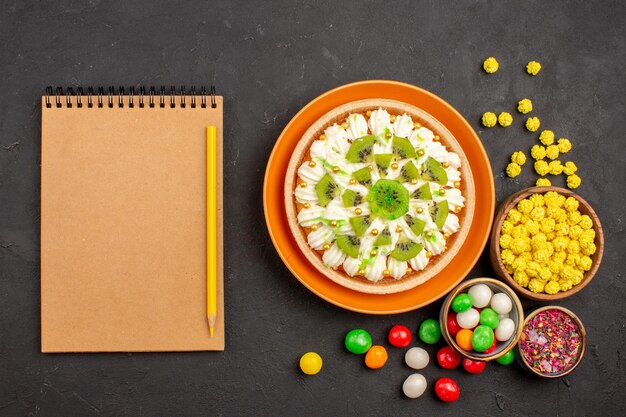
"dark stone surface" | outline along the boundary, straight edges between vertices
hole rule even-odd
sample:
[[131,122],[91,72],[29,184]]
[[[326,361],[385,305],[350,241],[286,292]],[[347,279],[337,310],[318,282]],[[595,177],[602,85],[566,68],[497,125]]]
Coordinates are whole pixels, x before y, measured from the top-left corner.
[[[0,325],[0,416],[39,416],[362,415],[417,415],[546,416],[623,415],[624,406],[624,301],[624,171],[626,11],[623,1],[425,2],[395,1],[366,4],[362,2],[237,2],[67,1],[5,1],[0,11]],[[606,230],[606,252],[598,276],[584,291],[560,303],[576,311],[588,327],[589,351],[579,369],[565,381],[543,381],[525,374],[518,368],[489,365],[484,375],[474,376],[430,366],[424,371],[431,387],[439,376],[455,377],[463,391],[459,403],[442,405],[430,390],[416,402],[403,398],[400,386],[410,371],[402,363],[403,351],[391,348],[388,366],[374,373],[342,348],[342,337],[350,327],[367,327],[379,342],[392,324],[399,321],[413,327],[438,311],[439,303],[415,312],[396,316],[372,317],[344,311],[317,298],[292,277],[278,257],[265,230],[261,200],[262,180],[267,158],[281,129],[304,104],[328,89],[360,79],[394,79],[422,86],[447,100],[469,119],[483,140],[494,168],[498,201],[535,181],[528,166],[518,180],[505,179],[502,171],[512,150],[529,148],[535,139],[521,128],[522,117],[514,111],[516,100],[529,95],[544,126],[573,141],[571,157],[579,166],[584,183],[578,191],[596,207]],[[226,104],[225,211],[227,350],[223,353],[130,354],[39,354],[39,207],[40,95],[46,85],[197,85],[215,83]],[[309,349],[322,353],[325,363],[322,374],[305,379],[295,368],[299,355]],[[481,129],[477,120],[486,110],[509,110],[516,119],[511,128]],[[492,54],[500,60],[501,71],[490,77],[479,70],[483,59]],[[538,77],[528,77],[522,67],[533,58],[545,65]],[[483,257],[470,276],[493,274]]]

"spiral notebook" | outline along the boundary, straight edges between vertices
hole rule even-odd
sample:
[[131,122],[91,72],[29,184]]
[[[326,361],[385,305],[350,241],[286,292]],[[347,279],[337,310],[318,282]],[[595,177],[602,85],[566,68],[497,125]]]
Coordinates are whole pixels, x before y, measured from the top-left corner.
[[[212,87],[208,95],[206,89],[128,89],[57,89],[42,96],[41,207],[41,351],[47,352],[174,351],[224,350],[224,328],[222,230],[222,128],[223,100]],[[206,251],[206,127],[217,126],[218,184],[217,228],[218,240],[217,319],[214,336],[210,337],[207,321]]]

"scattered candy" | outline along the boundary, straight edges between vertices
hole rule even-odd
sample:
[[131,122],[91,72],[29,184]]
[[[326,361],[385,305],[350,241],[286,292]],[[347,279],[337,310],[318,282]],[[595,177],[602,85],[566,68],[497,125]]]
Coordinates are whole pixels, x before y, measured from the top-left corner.
[[372,339],[370,334],[366,331],[362,329],[353,329],[346,334],[345,339],[345,345],[348,351],[354,354],[362,354],[367,352],[371,348],[372,344]]
[[478,352],[484,352],[492,346],[494,342],[494,335],[493,330],[489,327],[482,325],[476,327],[473,333],[472,340],[472,345],[474,350]]
[[457,334],[455,338],[456,343],[458,344],[460,348],[466,351],[470,351],[473,349],[472,342],[473,331],[469,329],[461,329]]
[[493,310],[499,314],[505,314],[509,313],[512,309],[512,302],[510,298],[507,294],[503,293],[497,293],[492,297],[490,305]]
[[397,347],[405,347],[409,345],[412,339],[412,336],[409,328],[403,325],[394,325],[390,330],[388,336],[388,340],[391,345]]
[[466,311],[471,308],[473,304],[473,300],[469,294],[460,294],[455,296],[451,304],[453,310],[458,313]]
[[486,127],[493,127],[496,125],[497,121],[497,117],[495,113],[491,112],[487,112],[485,113],[484,113],[481,120],[483,125]]
[[[526,160],[526,155],[521,151],[515,151],[511,156],[511,162],[517,164],[521,166],[525,164]],[[479,285],[483,285],[487,286],[484,284],[477,284]]]
[[529,75],[536,75],[540,72],[541,68],[541,64],[539,62],[535,61],[529,61],[526,67],[526,70]]
[[414,399],[420,397],[425,391],[427,387],[427,382],[424,376],[418,373],[416,373],[409,376],[404,382],[402,388],[405,395],[409,398]]
[[322,365],[323,361],[319,354],[312,352],[304,353],[300,359],[299,365],[303,373],[310,375],[314,375],[320,372]]
[[465,358],[462,361],[462,365],[463,367],[468,373],[473,374],[478,374],[483,372],[486,366],[486,362],[482,361],[476,361],[471,359]]
[[521,172],[521,166],[516,163],[512,162],[507,165],[506,169],[506,173],[510,178],[514,178],[518,176]]
[[533,132],[537,131],[539,129],[540,125],[540,119],[537,117],[529,117],[526,121],[525,126],[528,131]]
[[460,326],[465,329],[472,329],[478,325],[480,318],[480,314],[475,308],[471,308],[468,310],[457,314],[457,321]]
[[489,354],[493,352],[494,352],[497,346],[498,341],[497,341],[494,336],[494,340],[491,346],[486,350],[482,353]]
[[518,106],[517,108],[518,112],[523,113],[521,114],[526,114],[532,111],[533,109],[532,101],[528,98],[524,98],[518,102]]
[[457,313],[453,312],[449,312],[448,316],[447,317],[446,325],[449,332],[453,337],[457,335],[458,332],[462,329],[458,323],[456,317],[457,317]]
[[495,330],[495,336],[497,340],[503,342],[508,340],[512,337],[515,330],[515,324],[513,320],[507,317],[500,320],[499,324]]
[[498,116],[498,123],[503,127],[507,127],[511,125],[513,121],[512,115],[510,113],[506,112],[501,112]]
[[511,350],[507,352],[507,353],[500,357],[496,359],[496,362],[502,365],[508,365],[512,363],[515,359],[515,355],[513,351],[514,350]]
[[484,308],[480,313],[480,324],[488,326],[492,329],[496,329],[500,322],[498,315],[493,309],[489,308]]
[[368,368],[373,369],[378,369],[383,367],[387,361],[388,357],[387,351],[383,346],[375,345],[370,348],[367,352],[365,358],[365,363]]
[[438,321],[431,319],[427,319],[422,322],[419,328],[418,334],[421,341],[427,344],[435,344],[440,340],[441,336],[441,330]]
[[581,351],[582,339],[579,328],[569,315],[558,309],[548,309],[538,313],[528,321],[523,330],[519,344],[520,353],[529,366],[540,373],[548,374],[557,374],[569,370],[575,363]]
[[458,352],[453,349],[452,347],[448,346],[444,346],[438,351],[437,356],[437,361],[440,366],[445,369],[451,369],[455,368],[459,365],[461,361],[461,357]]
[[499,64],[495,57],[488,57],[483,63],[483,68],[485,72],[490,73],[495,73],[499,68]]
[[441,378],[436,381],[435,387],[435,393],[442,401],[447,402],[453,402],[459,399],[460,393],[460,389],[456,382],[449,378]]
[[411,368],[418,370],[425,368],[429,362],[429,355],[427,351],[418,347],[414,347],[407,350],[405,354],[405,361],[407,365]]
[[479,308],[483,308],[489,305],[493,293],[491,289],[488,285],[484,284],[476,284],[469,288],[468,293],[471,298],[473,302],[473,306]]

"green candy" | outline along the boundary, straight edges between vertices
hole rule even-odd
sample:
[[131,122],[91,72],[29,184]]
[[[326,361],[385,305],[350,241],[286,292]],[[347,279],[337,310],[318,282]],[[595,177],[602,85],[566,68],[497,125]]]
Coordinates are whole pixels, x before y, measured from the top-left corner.
[[494,329],[498,327],[500,321],[498,315],[495,311],[490,308],[486,308],[481,311],[480,316],[480,324],[487,326],[492,329]]
[[418,334],[421,341],[427,344],[435,344],[440,340],[441,336],[441,329],[438,321],[431,319],[427,319],[422,322],[419,328]]
[[494,340],[494,334],[493,330],[489,327],[485,325],[478,325],[474,331],[472,337],[472,345],[474,350],[478,352],[483,352],[490,348],[493,344]]
[[469,294],[458,294],[453,300],[451,306],[453,310],[458,313],[463,312],[469,310],[473,306],[473,302]]
[[346,334],[345,339],[345,345],[348,351],[352,353],[357,355],[365,353],[369,350],[372,345],[372,339],[370,334],[366,330],[360,329],[353,329]]
[[507,352],[507,353],[500,357],[496,359],[496,362],[502,365],[509,365],[514,361],[515,357],[513,350],[511,350]]

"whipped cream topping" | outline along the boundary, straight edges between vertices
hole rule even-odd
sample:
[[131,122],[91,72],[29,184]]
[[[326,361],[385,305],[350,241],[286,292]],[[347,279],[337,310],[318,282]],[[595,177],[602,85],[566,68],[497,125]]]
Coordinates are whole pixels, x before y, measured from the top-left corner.
[[[464,208],[465,198],[457,187],[461,177],[461,158],[435,139],[435,134],[429,129],[415,124],[410,116],[406,114],[393,117],[383,108],[371,112],[369,120],[362,114],[351,114],[346,118],[347,128],[335,123],[324,130],[325,140],[315,140],[310,148],[310,161],[305,161],[297,171],[299,181],[294,191],[295,199],[300,204],[297,220],[302,227],[307,228],[307,242],[314,250],[323,251],[322,262],[330,268],[342,268],[350,276],[362,275],[369,280],[376,282],[388,276],[401,280],[411,270],[418,271],[425,269],[431,258],[445,252],[447,238],[460,230],[459,218],[454,213]],[[370,224],[359,239],[358,257],[348,256],[338,245],[336,239],[339,235],[356,236],[349,218],[372,214],[367,198],[370,188],[353,180],[353,173],[369,165],[372,185],[382,178],[397,180],[406,188],[410,196],[407,215],[424,221],[424,229],[418,236],[413,232],[405,216],[392,220],[375,215],[370,216]],[[346,155],[355,139],[374,134],[375,140],[372,150],[373,155],[394,153],[391,137],[395,136],[407,138],[416,151],[416,158],[404,159],[397,157],[394,161],[397,166],[382,175],[375,163],[355,163],[347,160]],[[401,175],[403,167],[410,162],[421,168],[429,157],[441,163],[446,172],[448,181],[444,186],[424,179],[418,179],[411,182],[403,181]],[[330,175],[342,192],[325,206],[321,205],[315,187],[325,175]],[[421,244],[423,248],[417,255],[407,261],[398,260],[390,255],[401,238]],[[438,228],[429,211],[432,206],[444,200],[448,202],[449,212],[442,227]],[[359,205],[345,208],[341,196],[346,190],[352,190],[364,197]],[[391,233],[389,245],[376,246],[377,234],[385,228]],[[418,200],[411,194],[426,184],[432,196],[429,200]]]

